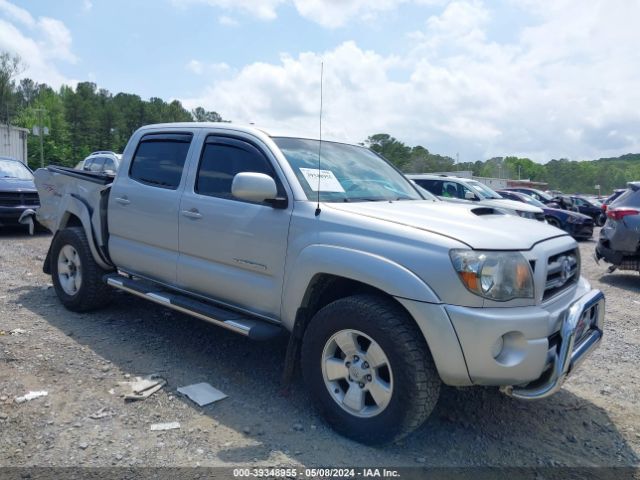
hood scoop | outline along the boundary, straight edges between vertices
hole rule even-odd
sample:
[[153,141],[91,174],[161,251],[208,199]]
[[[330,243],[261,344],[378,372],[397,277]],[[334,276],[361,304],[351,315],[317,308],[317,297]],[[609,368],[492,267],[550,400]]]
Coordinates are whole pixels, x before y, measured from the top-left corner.
[[493,215],[504,215],[504,213],[491,207],[476,207],[478,208],[473,208],[471,209],[472,213],[473,213],[478,216]]

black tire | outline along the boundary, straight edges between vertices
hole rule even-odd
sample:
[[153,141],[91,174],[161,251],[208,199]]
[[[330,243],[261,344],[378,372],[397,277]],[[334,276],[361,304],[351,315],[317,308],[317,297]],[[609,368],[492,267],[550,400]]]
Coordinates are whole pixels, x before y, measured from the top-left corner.
[[[340,299],[324,307],[315,314],[304,335],[301,356],[302,371],[307,387],[316,406],[327,422],[340,434],[362,443],[372,445],[392,442],[406,436],[421,425],[431,413],[438,400],[441,381],[423,335],[407,312],[393,300],[375,295],[363,294]],[[347,412],[330,394],[322,373],[323,352],[326,344],[333,335],[344,329],[352,329],[362,332],[377,342],[387,356],[393,376],[393,388],[389,402],[383,410],[375,416],[363,418]]]
[[606,215],[602,214],[600,216],[599,214],[595,220],[595,222],[596,226],[601,227],[606,223]]
[[[108,272],[100,267],[93,258],[87,238],[83,228],[79,227],[70,227],[59,232],[55,237],[51,248],[50,265],[54,288],[59,299],[67,309],[76,312],[84,312],[98,309],[104,307],[110,302],[113,290],[103,282],[102,277]],[[61,284],[58,266],[58,260],[61,250],[67,245],[71,246],[77,253],[81,266],[82,280],[80,286],[74,294],[67,293]]]
[[548,217],[547,220],[548,224],[553,226],[557,228],[561,228],[561,224],[560,223],[556,218],[552,217]]

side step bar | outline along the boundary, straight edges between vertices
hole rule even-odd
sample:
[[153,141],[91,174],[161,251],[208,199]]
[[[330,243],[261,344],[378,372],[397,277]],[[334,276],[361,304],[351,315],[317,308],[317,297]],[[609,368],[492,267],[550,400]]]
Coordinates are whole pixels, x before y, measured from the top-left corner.
[[144,280],[131,279],[118,274],[114,273],[103,276],[103,279],[108,285],[146,299],[158,304],[207,321],[245,336],[253,340],[267,340],[282,334],[282,329],[278,326],[250,316],[227,309],[218,307],[211,304],[175,292],[171,292]]

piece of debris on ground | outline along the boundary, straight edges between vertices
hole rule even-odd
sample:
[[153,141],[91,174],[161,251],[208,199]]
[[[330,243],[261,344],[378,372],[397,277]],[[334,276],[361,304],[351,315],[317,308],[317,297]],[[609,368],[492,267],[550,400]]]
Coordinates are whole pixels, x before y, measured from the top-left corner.
[[22,403],[35,399],[49,395],[47,391],[31,391],[29,392],[23,396],[16,397],[15,400],[16,403]]
[[168,422],[166,423],[162,423],[152,424],[150,428],[151,431],[162,431],[166,430],[179,429],[180,427],[180,423],[178,422]]
[[228,397],[227,395],[207,383],[203,382],[200,383],[178,388],[177,391],[187,397],[200,406],[205,406]]
[[156,374],[152,374],[145,377],[135,377],[132,381],[119,382],[120,389],[125,401],[129,401],[144,400],[165,386],[167,382],[165,379]]

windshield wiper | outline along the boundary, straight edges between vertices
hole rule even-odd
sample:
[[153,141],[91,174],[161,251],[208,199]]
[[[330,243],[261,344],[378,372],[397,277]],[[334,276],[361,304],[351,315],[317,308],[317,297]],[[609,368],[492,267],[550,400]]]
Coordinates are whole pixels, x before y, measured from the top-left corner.
[[5,175],[1,178],[9,178],[16,179],[19,177],[7,175]]

